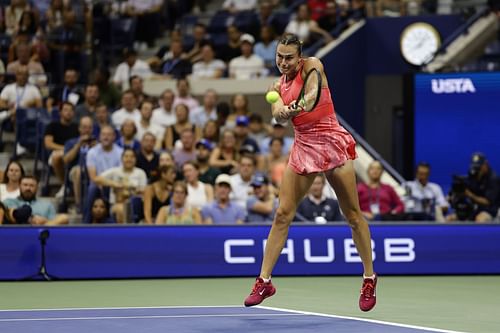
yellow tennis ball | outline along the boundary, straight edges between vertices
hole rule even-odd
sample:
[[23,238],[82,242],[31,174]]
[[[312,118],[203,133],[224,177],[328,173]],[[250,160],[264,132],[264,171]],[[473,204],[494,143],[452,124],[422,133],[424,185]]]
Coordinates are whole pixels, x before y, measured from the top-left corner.
[[277,102],[280,97],[279,93],[275,91],[269,91],[266,95],[265,97],[267,102],[271,104]]

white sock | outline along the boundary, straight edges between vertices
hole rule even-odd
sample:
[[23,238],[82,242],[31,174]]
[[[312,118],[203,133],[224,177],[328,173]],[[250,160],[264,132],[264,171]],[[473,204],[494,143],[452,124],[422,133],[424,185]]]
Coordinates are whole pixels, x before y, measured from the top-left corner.
[[268,279],[261,277],[262,279],[265,283],[269,283],[271,281],[271,277],[268,278],[270,279]]
[[363,273],[363,278],[366,279],[368,279],[366,278],[374,280],[376,276],[374,273],[372,276],[365,276]]

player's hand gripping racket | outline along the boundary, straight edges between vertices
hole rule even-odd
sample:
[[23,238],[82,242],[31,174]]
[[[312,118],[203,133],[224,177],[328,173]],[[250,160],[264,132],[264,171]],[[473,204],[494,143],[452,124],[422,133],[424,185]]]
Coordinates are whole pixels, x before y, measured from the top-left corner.
[[308,112],[312,111],[317,105],[320,99],[321,94],[322,78],[320,71],[314,68],[307,73],[302,87],[298,97],[296,101],[289,106],[293,109]]

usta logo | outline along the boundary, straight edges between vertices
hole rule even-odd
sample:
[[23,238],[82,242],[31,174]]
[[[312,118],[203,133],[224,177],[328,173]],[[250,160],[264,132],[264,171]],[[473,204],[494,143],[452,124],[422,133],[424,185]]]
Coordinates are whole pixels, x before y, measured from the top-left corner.
[[460,93],[475,93],[476,89],[471,79],[465,78],[457,78],[455,79],[432,79],[432,89],[433,93],[437,94],[441,94],[443,93],[447,94]]

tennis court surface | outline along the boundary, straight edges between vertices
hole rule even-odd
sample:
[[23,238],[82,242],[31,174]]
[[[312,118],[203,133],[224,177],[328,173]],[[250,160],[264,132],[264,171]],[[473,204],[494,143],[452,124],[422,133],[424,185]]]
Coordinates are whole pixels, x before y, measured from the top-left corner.
[[8,333],[13,332],[33,333],[38,332],[65,333],[69,332],[76,333],[101,332],[113,333],[142,332],[160,333],[169,332],[229,332],[248,333],[256,331],[282,333],[288,332],[343,333],[360,332],[383,333],[454,332],[409,325],[396,324],[381,321],[312,313],[265,307],[245,308],[241,306],[210,306],[198,307],[174,307],[74,309],[30,310],[8,310],[0,312],[0,332]]

